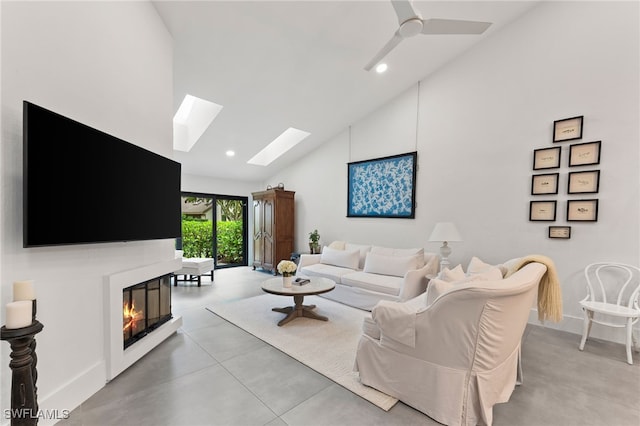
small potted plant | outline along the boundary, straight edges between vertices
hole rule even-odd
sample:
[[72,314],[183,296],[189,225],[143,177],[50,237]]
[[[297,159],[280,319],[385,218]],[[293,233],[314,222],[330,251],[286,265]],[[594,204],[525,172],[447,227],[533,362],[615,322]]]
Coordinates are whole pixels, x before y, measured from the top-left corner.
[[295,273],[297,269],[297,265],[292,261],[287,260],[283,260],[278,263],[277,268],[278,272],[283,275],[283,287],[287,287],[287,288],[292,286],[292,278]]
[[320,236],[317,229],[316,229],[310,233],[309,234],[309,241],[310,253],[313,254],[318,254],[320,253],[320,249],[319,242]]

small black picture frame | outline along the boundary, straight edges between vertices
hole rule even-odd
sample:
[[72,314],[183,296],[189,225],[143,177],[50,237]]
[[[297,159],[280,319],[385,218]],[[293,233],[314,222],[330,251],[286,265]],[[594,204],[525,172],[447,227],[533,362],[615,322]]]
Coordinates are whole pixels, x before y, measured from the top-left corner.
[[571,226],[549,226],[548,231],[548,238],[553,239],[571,239]]
[[553,142],[563,142],[582,138],[583,128],[583,115],[554,121],[553,132]]
[[567,200],[567,221],[590,222],[596,222],[598,217],[598,199],[584,199],[580,200]]
[[568,181],[567,194],[574,194],[599,193],[600,170],[589,170],[591,171],[570,172],[568,176]]
[[556,208],[557,202],[554,200],[547,200],[545,201],[530,201],[529,218],[530,221],[556,221]]
[[533,170],[538,170],[559,168],[561,163],[560,164],[561,156],[561,146],[555,147],[538,149],[534,150],[533,163]]
[[552,173],[548,174],[541,174],[532,176],[531,195],[543,195],[558,194],[558,189],[559,173]]
[[588,165],[596,165],[600,163],[601,149],[601,141],[593,141],[595,142],[590,142],[570,145],[569,156],[569,167]]

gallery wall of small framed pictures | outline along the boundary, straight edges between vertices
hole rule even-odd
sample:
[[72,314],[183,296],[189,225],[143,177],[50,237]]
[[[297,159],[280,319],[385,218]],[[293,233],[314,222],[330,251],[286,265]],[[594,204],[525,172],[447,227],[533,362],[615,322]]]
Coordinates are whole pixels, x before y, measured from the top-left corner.
[[[595,168],[600,164],[602,141],[571,143],[568,147],[568,157],[566,162],[571,171],[565,174],[553,170],[562,168],[562,145],[554,144],[580,140],[583,136],[584,115],[554,121],[553,126],[552,142],[554,146],[541,148],[533,150],[533,173],[531,177],[531,196],[535,198],[529,202],[529,221],[555,222],[558,217],[557,212],[558,202],[555,198],[559,195],[560,182],[566,174],[566,210],[564,220],[568,222],[597,222],[598,217],[599,201],[593,194],[598,194],[600,190],[600,170]],[[553,226],[548,226],[548,239],[571,239],[571,226]],[[583,194],[589,194],[585,199]],[[536,197],[545,198],[540,200]]]

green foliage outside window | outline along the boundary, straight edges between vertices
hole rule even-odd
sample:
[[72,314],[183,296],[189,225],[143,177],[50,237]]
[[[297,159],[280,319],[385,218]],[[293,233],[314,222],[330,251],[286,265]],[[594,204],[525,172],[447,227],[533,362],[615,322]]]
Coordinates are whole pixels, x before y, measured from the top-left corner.
[[183,256],[186,258],[213,258],[212,230],[212,221],[193,219],[183,216],[182,225],[182,242]]
[[221,219],[224,221],[237,221],[242,220],[243,208],[243,204],[241,200],[229,199],[217,199],[217,205],[220,209]]
[[[184,215],[182,223],[182,246],[185,258],[203,257],[208,258],[213,257],[212,228],[212,222],[205,220],[189,218]],[[243,256],[242,221],[217,221],[218,243],[217,249],[218,253],[217,260],[218,264],[223,263],[231,264],[242,262]]]
[[243,262],[243,256],[242,221],[217,221],[218,240],[218,263],[225,263],[231,264]]

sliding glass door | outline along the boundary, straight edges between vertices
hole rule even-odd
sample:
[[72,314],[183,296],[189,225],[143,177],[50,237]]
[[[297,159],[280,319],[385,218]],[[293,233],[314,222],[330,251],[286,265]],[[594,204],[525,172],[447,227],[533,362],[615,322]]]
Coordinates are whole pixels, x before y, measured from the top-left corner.
[[185,258],[201,257],[214,259],[215,268],[220,268],[247,265],[247,197],[194,193],[182,193],[182,238],[177,243],[177,248],[182,250]]
[[235,266],[246,266],[247,264],[247,197],[219,196],[215,196],[216,212],[214,249],[216,254],[216,267],[219,268]]

